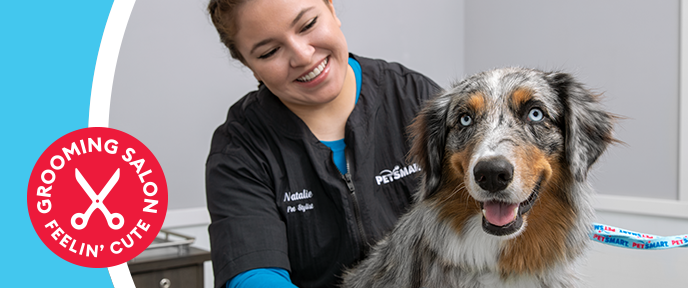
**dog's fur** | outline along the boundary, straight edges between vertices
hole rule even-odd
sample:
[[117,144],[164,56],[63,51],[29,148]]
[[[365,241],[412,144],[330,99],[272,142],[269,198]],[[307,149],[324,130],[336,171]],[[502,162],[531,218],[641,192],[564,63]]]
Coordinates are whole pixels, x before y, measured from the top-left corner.
[[[414,140],[410,156],[422,166],[422,181],[412,209],[402,217],[393,231],[373,248],[368,258],[344,275],[344,288],[380,287],[577,287],[580,281],[574,268],[585,249],[593,215],[590,202],[593,191],[587,180],[588,170],[613,140],[612,133],[614,116],[604,111],[598,98],[568,74],[544,72],[520,68],[506,68],[481,73],[464,80],[426,104],[410,129]],[[485,184],[485,175],[475,176],[480,162],[491,163],[496,162],[498,167],[511,165],[512,174],[487,179],[495,183]],[[488,202],[501,209],[519,207],[516,214],[490,210],[506,219],[516,219],[505,225],[493,225],[481,212]]]

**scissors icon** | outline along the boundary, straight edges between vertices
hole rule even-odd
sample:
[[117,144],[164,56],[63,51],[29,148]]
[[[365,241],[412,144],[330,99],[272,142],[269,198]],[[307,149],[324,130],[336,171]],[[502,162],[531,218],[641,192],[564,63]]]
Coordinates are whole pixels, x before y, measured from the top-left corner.
[[[119,167],[98,195],[95,192],[90,186],[86,180],[79,171],[78,169],[75,169],[75,173],[76,179],[82,188],[91,199],[93,201],[85,213],[76,213],[72,216],[71,221],[72,226],[77,230],[81,230],[86,227],[88,220],[95,209],[100,209],[106,218],[110,228],[117,230],[123,226],[124,220],[121,214],[117,213],[110,213],[102,202],[112,189],[119,179],[120,173]],[[117,219],[117,224],[115,224],[115,219]]]

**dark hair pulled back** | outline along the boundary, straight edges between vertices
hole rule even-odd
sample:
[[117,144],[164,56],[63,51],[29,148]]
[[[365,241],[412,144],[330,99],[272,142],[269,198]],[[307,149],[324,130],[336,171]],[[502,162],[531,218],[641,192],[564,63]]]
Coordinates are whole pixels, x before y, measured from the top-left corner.
[[245,59],[243,57],[236,47],[236,43],[234,39],[238,29],[236,21],[236,14],[239,7],[246,2],[251,0],[210,0],[207,8],[213,24],[215,27],[223,44],[229,49],[231,57],[238,60],[246,65]]

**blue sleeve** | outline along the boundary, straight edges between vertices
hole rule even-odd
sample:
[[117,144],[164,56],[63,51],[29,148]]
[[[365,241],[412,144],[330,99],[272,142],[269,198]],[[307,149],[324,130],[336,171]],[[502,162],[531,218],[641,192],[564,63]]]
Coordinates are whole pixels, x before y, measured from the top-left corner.
[[288,273],[285,269],[277,268],[260,268],[243,272],[234,277],[226,283],[226,288],[247,288],[260,287],[283,288],[298,288],[293,284],[292,284]]

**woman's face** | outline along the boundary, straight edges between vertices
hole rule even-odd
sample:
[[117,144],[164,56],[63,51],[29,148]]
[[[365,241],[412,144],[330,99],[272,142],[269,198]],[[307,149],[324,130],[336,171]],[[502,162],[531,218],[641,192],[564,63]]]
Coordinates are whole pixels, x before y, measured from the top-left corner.
[[238,49],[244,58],[247,65],[253,72],[256,78],[263,83],[288,106],[292,105],[307,106],[325,104],[335,99],[342,89],[348,65],[348,50],[345,38],[340,28],[341,23],[335,14],[331,3],[327,4],[322,0],[252,0],[245,3],[237,12],[238,31],[235,37]]

